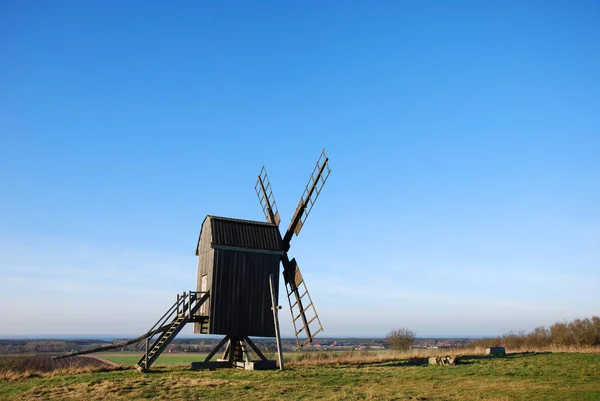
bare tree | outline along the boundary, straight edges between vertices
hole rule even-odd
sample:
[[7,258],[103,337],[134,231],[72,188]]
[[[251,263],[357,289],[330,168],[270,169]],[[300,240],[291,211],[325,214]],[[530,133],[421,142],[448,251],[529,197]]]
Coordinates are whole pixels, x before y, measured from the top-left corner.
[[405,328],[401,328],[390,331],[385,338],[385,342],[390,348],[401,351],[410,349],[414,342],[416,335],[412,330]]

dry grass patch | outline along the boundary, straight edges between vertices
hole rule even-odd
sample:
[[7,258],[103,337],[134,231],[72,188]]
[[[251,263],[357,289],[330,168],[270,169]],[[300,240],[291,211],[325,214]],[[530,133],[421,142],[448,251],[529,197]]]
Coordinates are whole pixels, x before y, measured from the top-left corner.
[[301,354],[286,362],[286,366],[313,366],[336,365],[360,365],[399,361],[406,361],[407,364],[421,364],[426,359],[430,357],[440,357],[448,355],[458,355],[467,353],[470,355],[485,355],[485,348],[468,349],[468,351],[461,349],[416,349],[405,351],[359,351],[337,352],[313,352]]

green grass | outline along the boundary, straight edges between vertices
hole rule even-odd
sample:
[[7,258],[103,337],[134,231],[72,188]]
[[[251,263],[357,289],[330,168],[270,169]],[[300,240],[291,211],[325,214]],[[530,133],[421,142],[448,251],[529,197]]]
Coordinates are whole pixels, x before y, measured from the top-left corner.
[[[191,364],[191,362],[196,362],[203,361],[208,354],[209,353],[163,353],[157,359],[153,366],[167,366],[185,364]],[[105,352],[101,353],[93,354],[93,356],[112,362],[126,366],[134,366],[144,354],[138,353],[116,352]],[[284,359],[287,360],[295,359],[304,354],[297,352],[292,352],[290,353],[284,353]],[[327,355],[337,355],[348,352],[327,352]],[[267,356],[274,360],[278,357],[274,354],[270,354]],[[219,353],[212,359],[215,360],[221,357],[223,353]],[[252,354],[256,358],[254,354]]]
[[[182,364],[191,364],[191,362],[203,361],[207,354],[208,353],[181,353],[169,354],[165,353],[160,355],[154,364],[156,366],[168,366]],[[93,356],[126,366],[133,366],[139,361],[143,354],[135,353],[100,353]]]
[[294,366],[284,371],[248,371],[229,369],[213,371],[190,371],[187,366],[175,365],[153,369],[151,373],[143,374],[131,369],[127,370],[54,376],[0,381],[0,399],[32,400],[37,399],[97,399],[120,400],[156,398],[181,400],[208,399],[265,400],[274,399],[299,400],[329,399],[368,400],[561,400],[600,400],[600,354],[550,353],[526,353],[497,357],[470,356],[463,359],[464,363],[456,366],[411,365],[405,360],[381,362],[360,365],[346,365]]

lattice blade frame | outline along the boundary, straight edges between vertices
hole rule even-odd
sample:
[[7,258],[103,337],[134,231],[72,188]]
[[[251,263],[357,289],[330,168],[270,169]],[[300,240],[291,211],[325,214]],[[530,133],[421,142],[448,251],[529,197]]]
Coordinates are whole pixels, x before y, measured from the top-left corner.
[[[294,268],[292,277],[288,275],[285,280],[286,286],[286,291],[296,338],[297,342],[299,348],[313,341],[314,337],[323,330],[321,322],[311,298],[308,289],[295,259],[292,259],[291,264]],[[300,336],[303,332],[306,337],[302,342]]]
[[312,172],[307,185],[306,186],[300,200],[297,211],[304,205],[300,218],[294,229],[294,233],[298,236],[320,193],[331,172],[331,170],[328,164],[328,160],[324,148]]
[[257,182],[255,186],[255,190],[267,221],[278,226],[280,223],[280,219],[278,210],[266,169],[263,165],[260,173],[259,173]]

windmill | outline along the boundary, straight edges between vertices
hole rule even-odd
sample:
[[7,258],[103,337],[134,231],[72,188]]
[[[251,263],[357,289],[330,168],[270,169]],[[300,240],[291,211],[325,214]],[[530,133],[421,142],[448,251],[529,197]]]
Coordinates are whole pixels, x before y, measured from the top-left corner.
[[[299,347],[313,341],[314,337],[323,330],[321,323],[296,260],[288,256],[292,237],[299,234],[330,173],[327,156],[323,150],[310,177],[286,232],[282,235],[279,226],[280,222],[279,213],[265,167],[260,172],[255,189],[267,221],[263,222],[213,216],[209,215],[204,219],[196,248],[198,259],[197,290],[177,294],[176,301],[148,332],[138,337],[118,343],[57,356],[62,358],[118,348],[142,342],[145,353],[136,365],[138,371],[146,372],[187,323],[194,323],[194,333],[225,335],[203,361],[192,363],[192,369],[212,369],[222,367],[235,367],[247,369],[267,369],[276,367],[275,361],[268,360],[249,336],[277,337],[280,369],[283,367],[277,314],[278,304],[280,266],[283,265],[283,275],[297,343]],[[247,345],[259,356],[260,360],[251,361]],[[223,346],[225,350],[221,359],[210,361]]]
[[[211,292],[210,299],[196,312],[194,332],[200,334],[221,334],[226,336],[202,362],[193,363],[192,367],[198,369],[234,366],[249,369],[261,369],[274,367],[274,361],[268,361],[251,340],[249,336],[278,337],[278,326],[276,314],[271,312],[277,305],[280,263],[283,267],[283,276],[297,342],[299,347],[313,341],[314,337],[323,330],[321,323],[295,258],[290,259],[288,255],[291,239],[299,234],[330,173],[327,156],[323,150],[306,186],[287,230],[282,234],[279,229],[280,218],[270,182],[264,165],[260,172],[255,188],[261,206],[266,218],[266,222],[235,219],[213,216],[207,216],[203,222],[196,252],[198,259],[197,293]],[[246,348],[247,343],[262,360],[250,361]],[[225,345],[223,357],[216,362],[211,362],[211,358]]]

